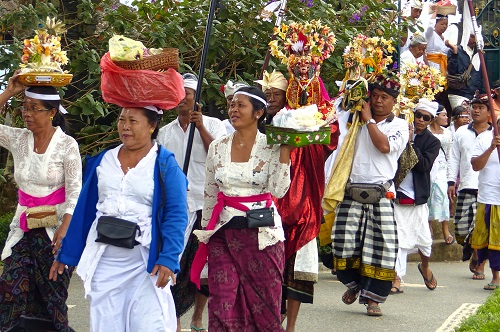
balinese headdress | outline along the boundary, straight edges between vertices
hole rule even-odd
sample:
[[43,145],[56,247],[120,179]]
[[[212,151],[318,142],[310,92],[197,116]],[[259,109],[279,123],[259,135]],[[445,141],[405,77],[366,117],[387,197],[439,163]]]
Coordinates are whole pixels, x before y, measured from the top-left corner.
[[305,59],[308,62],[314,65],[321,64],[325,59],[329,58],[331,53],[334,49],[336,41],[335,35],[328,26],[322,25],[320,21],[313,20],[304,24],[297,22],[292,22],[288,25],[283,23],[280,27],[275,27],[274,32],[276,39],[270,42],[271,54],[281,60],[283,64],[286,64],[292,67],[301,59]]
[[271,88],[276,88],[281,90],[286,91],[288,86],[288,82],[287,80],[282,73],[274,70],[271,74],[264,70],[263,79],[261,80],[254,81],[262,86],[262,91],[266,92],[265,91]]
[[226,98],[229,96],[234,95],[235,91],[242,87],[246,87],[250,86],[246,83],[244,82],[233,82],[232,80],[228,80],[228,82],[224,85],[221,88],[222,93],[223,92]]
[[371,92],[374,89],[378,89],[383,91],[395,98],[399,97],[400,90],[400,86],[399,77],[394,72],[390,71],[384,71],[376,76],[374,82],[370,83],[369,87]]

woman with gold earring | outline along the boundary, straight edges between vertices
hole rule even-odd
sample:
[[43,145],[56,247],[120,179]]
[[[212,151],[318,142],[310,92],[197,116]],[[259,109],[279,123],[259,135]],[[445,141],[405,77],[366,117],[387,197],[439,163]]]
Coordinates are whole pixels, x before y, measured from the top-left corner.
[[62,114],[66,112],[60,103],[60,96],[54,87],[46,86],[26,87],[20,83],[17,72],[9,81],[8,86],[4,92],[0,94],[0,106],[5,105],[9,99],[24,91],[24,101],[20,111],[27,128],[14,128],[0,124],[0,145],[12,153],[14,161],[14,177],[18,186],[19,201],[1,257],[4,262],[4,268],[0,280],[0,331],[16,330],[19,325],[32,326],[45,330],[64,331],[73,331],[68,325],[66,300],[72,269],[64,268],[57,282],[48,281],[48,274],[54,260],[54,255],[61,246],[61,241],[67,231],[81,188],[82,168],[78,145],[74,139],[64,133],[67,127],[66,122]]

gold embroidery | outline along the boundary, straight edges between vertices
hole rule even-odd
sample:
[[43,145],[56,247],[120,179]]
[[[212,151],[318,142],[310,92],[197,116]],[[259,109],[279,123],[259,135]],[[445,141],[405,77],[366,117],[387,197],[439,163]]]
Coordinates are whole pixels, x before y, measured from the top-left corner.
[[370,265],[362,264],[360,258],[340,258],[334,257],[334,266],[337,271],[340,271],[348,269],[359,269],[362,276],[364,276],[380,280],[391,281],[395,279],[395,273],[394,269],[390,269],[379,267],[375,267]]

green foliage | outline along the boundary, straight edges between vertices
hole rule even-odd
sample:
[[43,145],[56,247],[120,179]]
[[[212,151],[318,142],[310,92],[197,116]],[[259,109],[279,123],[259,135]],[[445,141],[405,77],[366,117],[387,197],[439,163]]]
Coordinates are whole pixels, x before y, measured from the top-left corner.
[[0,216],[0,250],[4,248],[6,239],[10,229],[9,226],[11,222],[14,215],[13,213],[7,213],[5,214]]
[[[45,16],[58,14],[58,18],[64,21],[69,30],[62,43],[71,62],[67,68],[74,76],[72,84],[61,91],[65,98],[82,154],[94,153],[113,141],[117,141],[115,126],[118,107],[103,102],[100,90],[100,58],[108,49],[108,40],[116,33],[141,41],[148,47],[177,47],[180,52],[180,72],[192,72],[197,73],[199,69],[205,30],[210,1],[200,0],[170,0],[154,1],[134,0],[135,10],[110,0],[51,1],[29,1],[30,5],[20,5],[16,11],[0,16],[3,38],[2,44],[11,52],[0,58],[0,69],[7,69],[10,76],[19,65],[23,39],[31,37],[38,22],[45,20]],[[263,62],[273,30],[274,23],[256,19],[266,1],[258,0],[221,0],[213,26],[210,47],[207,57],[202,98],[207,104],[220,109],[218,115],[222,115],[225,101],[219,87],[229,79],[252,82],[260,77]],[[392,24],[387,10],[396,10],[395,6],[387,1],[372,0],[332,1],[314,1],[314,6],[308,8],[301,0],[288,0],[285,22],[318,19],[332,28],[338,40],[334,53],[322,66],[321,75],[331,96],[335,96],[337,92],[335,81],[343,78],[342,57],[343,50],[351,38],[361,33],[370,36],[398,36],[397,25]],[[286,73],[286,67],[271,57],[268,70],[276,69]],[[393,41],[397,44],[399,37],[392,37]]]
[[459,327],[454,330],[457,332],[495,332],[500,331],[500,289],[494,290],[494,292],[487,300],[484,304],[480,306],[476,314],[467,318]]

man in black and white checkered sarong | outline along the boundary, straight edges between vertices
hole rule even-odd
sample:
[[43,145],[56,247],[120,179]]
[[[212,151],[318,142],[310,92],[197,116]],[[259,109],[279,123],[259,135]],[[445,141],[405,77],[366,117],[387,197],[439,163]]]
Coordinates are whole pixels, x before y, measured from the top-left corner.
[[[459,175],[457,206],[454,219],[455,229],[455,237],[458,243],[462,245],[466,245],[465,240],[468,235],[472,233],[476,211],[477,203],[478,179],[479,174],[472,169],[471,159],[477,136],[481,133],[488,130],[492,130],[492,126],[488,122],[488,118],[473,112],[472,115],[473,123],[458,128],[454,136],[454,140],[450,152],[447,174],[448,182],[448,196],[452,202],[456,196],[456,182]],[[484,279],[484,263],[480,266],[477,265],[477,252],[474,251],[469,268],[474,274],[473,279]]]
[[399,93],[399,84],[396,78],[389,75],[379,75],[376,82],[370,86],[370,103],[363,102],[363,107],[360,113],[361,119],[365,124],[361,127],[356,141],[353,164],[349,178],[351,184],[382,185],[389,188],[385,196],[371,204],[360,202],[368,195],[362,190],[356,194],[352,189],[347,189],[343,200],[337,208],[335,221],[332,232],[334,255],[334,263],[338,278],[348,289],[341,298],[345,304],[353,304],[359,296],[359,303],[367,305],[367,314],[371,316],[383,315],[378,303],[383,303],[389,294],[393,278],[398,245],[396,223],[394,217],[392,200],[394,191],[392,182],[398,166],[397,162],[408,141],[409,129],[406,121],[395,117],[392,112]]

